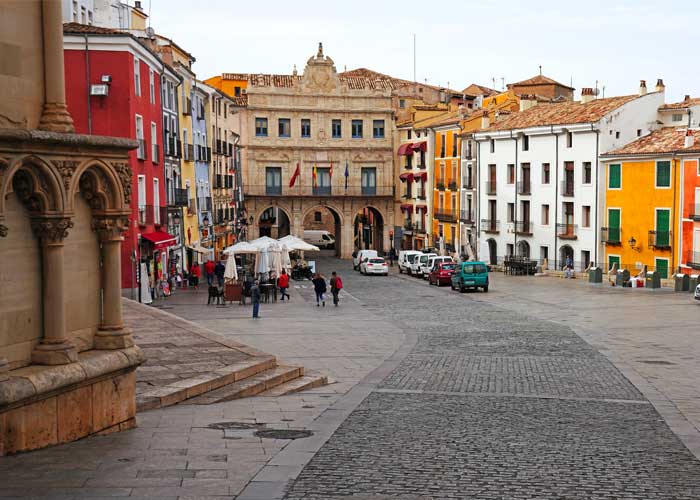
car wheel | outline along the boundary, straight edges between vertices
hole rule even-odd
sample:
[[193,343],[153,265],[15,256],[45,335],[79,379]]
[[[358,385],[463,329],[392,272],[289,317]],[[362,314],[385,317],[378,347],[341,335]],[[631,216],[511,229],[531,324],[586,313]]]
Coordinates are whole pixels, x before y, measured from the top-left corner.
[[483,287],[483,291],[486,293],[488,293],[488,289],[489,289],[488,285]]
[[399,266],[399,273],[402,274],[403,272],[401,268]]
[[460,293],[464,293],[466,290],[461,284],[459,288]]

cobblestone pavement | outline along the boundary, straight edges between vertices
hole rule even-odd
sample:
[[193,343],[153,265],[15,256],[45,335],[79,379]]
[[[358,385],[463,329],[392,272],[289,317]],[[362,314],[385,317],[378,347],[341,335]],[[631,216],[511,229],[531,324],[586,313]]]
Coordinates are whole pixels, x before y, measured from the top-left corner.
[[353,411],[299,475],[288,491],[288,499],[376,498],[569,499],[700,499],[700,463],[675,435],[647,399],[608,360],[565,326],[544,321],[479,300],[484,294],[460,294],[401,277],[371,278],[354,276],[344,280],[369,311],[387,317],[418,339],[414,347],[380,385]]

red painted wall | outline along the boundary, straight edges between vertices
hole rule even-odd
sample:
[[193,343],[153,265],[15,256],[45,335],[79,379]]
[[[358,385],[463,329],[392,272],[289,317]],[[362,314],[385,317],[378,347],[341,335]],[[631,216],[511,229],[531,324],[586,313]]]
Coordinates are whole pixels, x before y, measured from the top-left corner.
[[[158,177],[160,206],[166,205],[163,157],[160,73],[154,67],[155,102],[150,102],[149,66],[144,60],[140,60],[140,96],[136,95],[134,77],[134,57],[129,51],[89,51],[89,83],[87,83],[85,50],[64,50],[67,103],[78,133],[122,137],[136,139],[136,114],[143,116],[144,138],[147,150],[147,160],[138,160],[136,150],[129,152],[129,161],[132,171],[131,209],[132,213],[130,228],[124,236],[122,247],[122,288],[132,288],[132,267],[131,256],[134,249],[139,259],[138,235],[160,229],[151,224],[143,226],[138,225],[138,175],[145,175],[146,199],[140,203],[153,206],[153,179]],[[89,84],[101,83],[101,75],[110,75],[112,79],[108,96],[88,96]],[[153,163],[152,152],[151,122],[156,124],[156,139],[160,152],[160,163]],[[88,98],[90,103],[91,131],[88,125]]]
[[[687,263],[687,254],[693,250],[693,233],[695,229],[700,229],[700,222],[689,220],[695,212],[695,206],[700,203],[700,199],[695,199],[695,192],[696,188],[700,187],[700,175],[698,175],[698,159],[686,159],[683,163],[683,188],[682,213],[683,220],[682,225],[682,254],[680,258],[681,265]],[[698,270],[682,267],[682,271],[687,274],[697,274]]]

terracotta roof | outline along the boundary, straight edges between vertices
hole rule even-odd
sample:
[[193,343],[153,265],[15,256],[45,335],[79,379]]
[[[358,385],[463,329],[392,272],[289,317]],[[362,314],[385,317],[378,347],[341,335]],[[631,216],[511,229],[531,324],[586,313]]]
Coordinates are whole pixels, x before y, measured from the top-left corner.
[[116,35],[131,36],[130,33],[114,29],[95,26],[71,22],[72,23],[64,23],[63,27],[64,33],[91,34],[105,34]]
[[499,91],[492,89],[488,88],[488,87],[472,83],[461,92],[469,95],[482,95],[489,96],[494,95],[500,93]]
[[684,128],[670,127],[666,127],[657,130],[648,135],[617,149],[601,155],[602,156],[639,155],[647,155],[678,152],[680,153],[700,151],[700,144],[698,140],[700,137],[700,130],[689,130],[693,138],[693,144],[689,147],[685,147],[685,137],[688,129]]
[[548,85],[555,85],[563,87],[574,91],[574,88],[565,85],[550,78],[543,75],[537,75],[522,81],[507,84],[508,88],[510,88],[513,86],[525,86]]
[[458,124],[460,120],[459,111],[455,110],[456,111],[450,111],[434,116],[422,119],[418,121],[414,124],[414,128],[419,129],[438,127],[446,125]]
[[248,103],[248,100],[247,95],[243,95],[238,97],[233,97],[229,96],[229,98],[233,100],[233,102],[234,106],[241,107],[246,107]]
[[660,106],[659,110],[664,110],[681,109],[686,108],[690,106],[700,105],[700,98],[689,98],[689,96],[682,101],[674,103],[670,103]]
[[253,86],[263,86],[286,87],[292,87],[296,81],[297,82],[301,80],[301,76],[273,74],[249,74],[247,81]]
[[459,94],[463,93],[457,90],[428,84],[394,77],[365,68],[357,68],[355,69],[339,73],[341,79],[344,77],[361,77],[376,80],[382,79],[391,81],[392,90],[407,85],[416,85],[437,90],[448,90],[453,93]]
[[490,126],[487,130],[491,131],[516,129],[552,125],[560,125],[595,122],[610,112],[640,96],[636,95],[621,96],[594,100],[584,104],[577,101],[570,101],[547,104],[539,104],[521,112],[515,113],[511,116]]

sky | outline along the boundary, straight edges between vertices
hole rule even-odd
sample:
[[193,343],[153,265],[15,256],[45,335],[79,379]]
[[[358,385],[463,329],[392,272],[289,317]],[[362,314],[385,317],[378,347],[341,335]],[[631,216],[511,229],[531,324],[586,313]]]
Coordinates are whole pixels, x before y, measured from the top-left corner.
[[320,41],[326,55],[332,57],[338,71],[363,67],[413,81],[414,69],[414,33],[416,41],[416,80],[460,90],[474,82],[501,90],[503,83],[516,82],[541,73],[578,89],[597,86],[607,96],[636,93],[643,78],[651,92],[660,77],[666,85],[667,103],[683,99],[684,95],[700,96],[700,66],[695,62],[695,38],[700,19],[700,0],[589,0],[579,1],[459,0],[448,2],[380,0],[301,0],[293,1],[269,0],[141,0],[150,17],[151,26],[159,33],[169,37],[198,59],[193,68],[201,80],[225,72],[291,74],[295,63],[301,73],[308,58],[315,54]]

